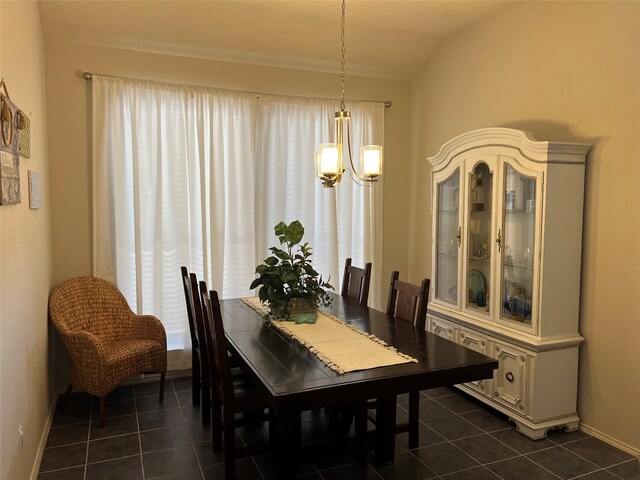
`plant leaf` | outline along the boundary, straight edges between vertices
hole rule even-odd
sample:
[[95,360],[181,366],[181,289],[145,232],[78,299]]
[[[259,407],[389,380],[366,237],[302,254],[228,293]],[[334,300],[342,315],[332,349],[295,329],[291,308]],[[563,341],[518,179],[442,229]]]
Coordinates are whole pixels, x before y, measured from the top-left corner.
[[268,258],[264,260],[265,264],[272,266],[278,264],[279,261],[278,258],[271,256],[273,257],[268,257]]
[[[287,226],[283,221],[280,221],[274,228],[275,235],[280,238],[281,237],[285,234]],[[283,243],[282,239],[281,238],[281,243]]]
[[289,224],[286,228],[285,234],[287,238],[288,244],[295,245],[299,243],[302,239],[304,235],[304,228],[298,220],[295,220]]

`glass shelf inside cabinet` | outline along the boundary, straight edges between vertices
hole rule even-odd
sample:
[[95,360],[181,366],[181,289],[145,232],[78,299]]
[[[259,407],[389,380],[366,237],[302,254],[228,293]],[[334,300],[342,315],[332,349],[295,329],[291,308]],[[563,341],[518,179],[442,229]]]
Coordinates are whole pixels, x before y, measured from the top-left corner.
[[535,233],[535,225],[536,179],[522,174],[510,165],[505,165],[504,218],[502,277],[502,290],[501,294],[502,318],[514,322],[524,325],[531,325],[534,266],[536,242]]
[[437,220],[438,224],[436,244],[437,262],[436,279],[437,277],[435,297],[447,303],[457,304],[458,294],[458,274],[460,235],[459,208],[460,193],[459,189],[460,181],[460,173],[457,169],[455,173],[437,186]]
[[478,162],[469,174],[468,183],[468,210],[467,269],[466,273],[467,285],[467,293],[465,300],[466,308],[485,315],[489,315],[490,295],[491,253],[492,239],[491,235],[493,175],[486,162]]

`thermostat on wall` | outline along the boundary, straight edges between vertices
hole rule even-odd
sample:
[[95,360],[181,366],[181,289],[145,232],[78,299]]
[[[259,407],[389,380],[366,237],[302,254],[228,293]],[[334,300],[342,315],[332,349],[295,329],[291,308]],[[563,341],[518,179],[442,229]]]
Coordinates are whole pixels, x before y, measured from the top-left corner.
[[40,182],[40,177],[38,173],[29,169],[28,173],[29,191],[29,200],[31,209],[41,209],[42,207],[41,195]]

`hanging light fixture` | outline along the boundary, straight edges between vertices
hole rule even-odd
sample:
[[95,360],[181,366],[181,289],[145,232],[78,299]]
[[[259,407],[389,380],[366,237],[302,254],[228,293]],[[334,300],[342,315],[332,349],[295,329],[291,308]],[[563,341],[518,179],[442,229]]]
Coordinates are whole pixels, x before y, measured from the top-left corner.
[[345,108],[344,92],[345,42],[345,24],[346,0],[342,0],[341,33],[341,86],[340,111],[335,113],[334,136],[334,143],[320,144],[314,154],[314,158],[316,174],[325,188],[330,188],[339,184],[345,169],[343,165],[343,161],[345,146],[349,159],[350,168],[349,170],[354,182],[360,185],[371,185],[382,173],[382,167],[383,147],[378,145],[368,145],[360,148],[360,173],[356,167],[352,158],[350,125],[351,115]]

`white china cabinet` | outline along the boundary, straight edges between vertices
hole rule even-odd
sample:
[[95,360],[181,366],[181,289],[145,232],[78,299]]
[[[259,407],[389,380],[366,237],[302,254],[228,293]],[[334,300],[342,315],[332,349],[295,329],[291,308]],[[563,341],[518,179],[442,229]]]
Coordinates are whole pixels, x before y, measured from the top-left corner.
[[577,429],[579,420],[576,410],[578,350],[583,339],[578,332],[585,157],[589,149],[587,144],[537,141],[529,133],[506,128],[486,128],[461,135],[444,144],[436,156],[428,158],[432,165],[432,254],[433,262],[431,298],[428,309],[427,330],[495,358],[500,362],[492,379],[459,385],[460,389],[491,405],[511,418],[523,434],[534,439],[543,438],[550,428]]

